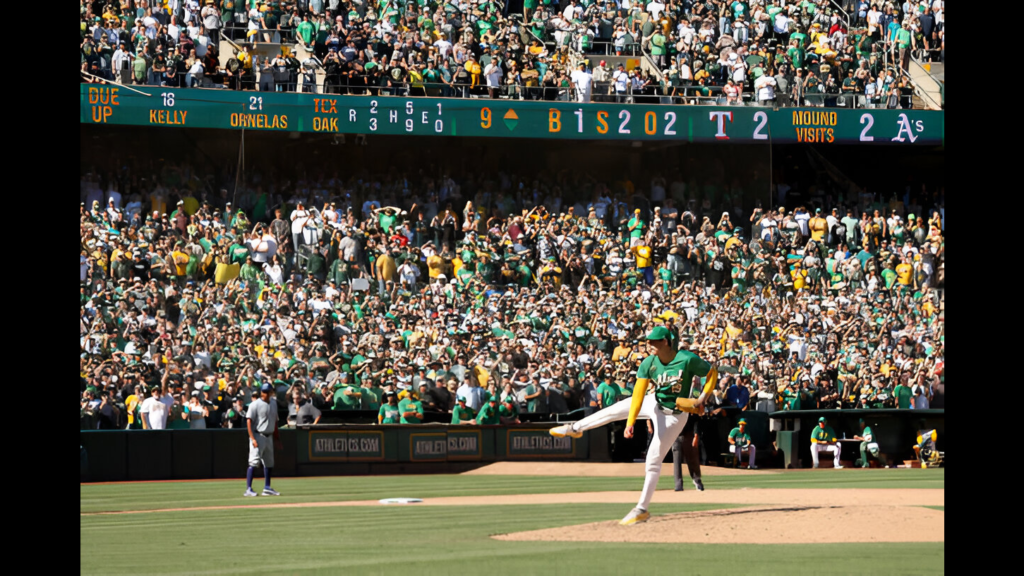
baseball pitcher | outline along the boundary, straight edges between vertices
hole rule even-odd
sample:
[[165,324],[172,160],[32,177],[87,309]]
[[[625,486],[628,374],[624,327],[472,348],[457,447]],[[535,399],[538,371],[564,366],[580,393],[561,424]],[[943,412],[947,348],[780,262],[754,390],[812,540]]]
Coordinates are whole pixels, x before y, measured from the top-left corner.
[[[688,413],[701,414],[706,399],[717,382],[717,369],[691,352],[677,350],[675,336],[666,326],[657,326],[645,337],[655,352],[644,359],[637,371],[632,397],[621,401],[575,423],[559,426],[548,431],[554,436],[580,438],[583,432],[619,420],[626,419],[625,438],[633,438],[635,421],[639,418],[648,419],[653,423],[654,436],[647,453],[645,481],[638,505],[620,521],[620,525],[632,525],[650,519],[648,508],[660,476],[662,463],[667,453],[685,425]],[[694,376],[707,377],[698,399],[691,398],[691,388]]]

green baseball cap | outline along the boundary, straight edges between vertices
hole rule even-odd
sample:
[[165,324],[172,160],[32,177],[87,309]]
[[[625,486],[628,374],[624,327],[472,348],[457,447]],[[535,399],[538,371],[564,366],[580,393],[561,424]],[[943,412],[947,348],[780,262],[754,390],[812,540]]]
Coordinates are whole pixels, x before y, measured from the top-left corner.
[[744,419],[740,419],[738,423],[738,425],[743,425],[747,424],[747,421]]
[[669,329],[664,326],[657,326],[648,333],[646,337],[647,340],[656,340],[669,339],[671,335]]
[[826,422],[826,418],[824,417],[820,417],[818,421],[819,423],[823,423]]

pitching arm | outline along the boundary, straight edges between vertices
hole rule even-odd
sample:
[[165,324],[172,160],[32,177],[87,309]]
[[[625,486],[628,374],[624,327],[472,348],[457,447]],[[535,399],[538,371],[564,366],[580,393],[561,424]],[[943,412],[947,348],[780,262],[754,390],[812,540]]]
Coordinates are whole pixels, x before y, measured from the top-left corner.
[[705,382],[697,399],[687,398],[677,398],[676,402],[676,406],[679,410],[690,413],[700,415],[704,414],[704,404],[707,398],[715,388],[717,384],[718,376],[717,368],[712,365],[707,373]]

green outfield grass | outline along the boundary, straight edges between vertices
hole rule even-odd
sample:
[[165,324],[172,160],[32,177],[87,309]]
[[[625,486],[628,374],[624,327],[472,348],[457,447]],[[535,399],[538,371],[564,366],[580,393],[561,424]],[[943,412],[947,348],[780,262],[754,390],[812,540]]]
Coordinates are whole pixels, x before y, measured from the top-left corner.
[[[501,476],[475,475],[440,475],[418,476],[375,476],[283,478],[273,480],[274,487],[284,494],[281,498],[242,498],[245,487],[244,478],[234,481],[83,484],[79,490],[82,513],[218,506],[238,504],[259,505],[274,503],[370,500],[392,497],[434,497],[583,492],[626,490],[640,491],[644,478],[614,477]],[[783,488],[792,489],[827,488],[944,488],[944,469],[896,469],[848,470],[827,470],[786,471],[778,474],[746,474],[730,476],[705,476],[704,482],[708,491],[746,488]],[[671,489],[674,484],[671,474],[662,474],[658,489]],[[262,476],[254,479],[254,486],[262,487]]]
[[[491,535],[621,518],[629,506],[621,504],[567,504],[553,505],[420,507],[410,506],[178,512],[81,517],[81,574],[132,574],[267,575],[318,574],[459,574],[508,575],[551,574],[561,576],[607,574],[741,574],[764,573],[810,574],[885,573],[918,574],[943,572],[944,544],[738,545],[734,543],[688,545],[543,542],[507,542],[490,539]],[[655,509],[655,514],[724,507],[664,504]],[[420,477],[415,479],[429,485],[439,479]]]

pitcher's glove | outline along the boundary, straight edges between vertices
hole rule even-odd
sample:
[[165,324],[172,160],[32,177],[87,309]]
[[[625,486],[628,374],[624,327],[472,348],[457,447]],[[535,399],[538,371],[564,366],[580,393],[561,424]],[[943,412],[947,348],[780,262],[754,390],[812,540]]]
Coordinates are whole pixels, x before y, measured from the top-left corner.
[[677,398],[676,403],[676,408],[681,411],[702,416],[705,412],[705,408],[704,404],[697,405],[697,399]]

